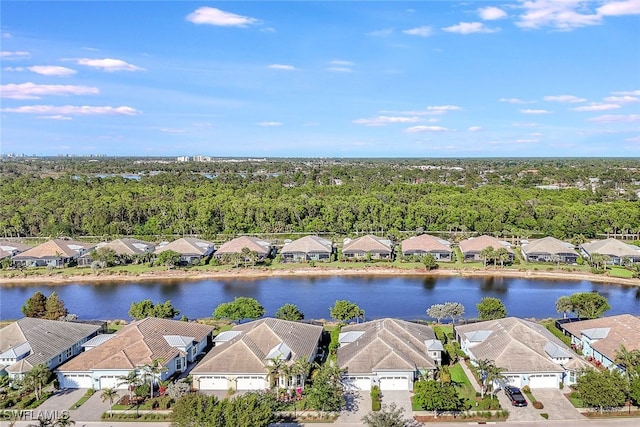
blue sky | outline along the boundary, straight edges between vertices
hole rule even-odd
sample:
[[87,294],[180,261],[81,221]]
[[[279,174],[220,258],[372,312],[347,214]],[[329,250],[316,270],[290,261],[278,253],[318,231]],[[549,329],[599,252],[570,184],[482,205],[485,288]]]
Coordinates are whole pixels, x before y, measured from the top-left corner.
[[283,157],[365,157],[640,156],[640,0],[431,1],[427,2],[373,1],[267,1],[183,2],[174,1],[42,2],[4,0],[1,4],[1,152],[43,155],[88,154],[156,156],[189,155]]

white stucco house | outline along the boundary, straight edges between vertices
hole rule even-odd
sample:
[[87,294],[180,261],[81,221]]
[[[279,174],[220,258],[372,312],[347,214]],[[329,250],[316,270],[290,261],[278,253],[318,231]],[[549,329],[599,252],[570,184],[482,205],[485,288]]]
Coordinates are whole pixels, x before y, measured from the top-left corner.
[[185,371],[190,363],[194,362],[197,356],[203,353],[209,342],[213,327],[198,323],[156,318],[146,318],[129,324],[114,334],[99,336],[85,343],[85,351],[73,359],[59,367],[56,371],[61,388],[91,388],[98,390],[109,388],[127,389],[127,385],[120,379],[133,371],[139,373],[142,367],[157,361],[166,370],[158,376],[158,380],[165,380],[175,374]]

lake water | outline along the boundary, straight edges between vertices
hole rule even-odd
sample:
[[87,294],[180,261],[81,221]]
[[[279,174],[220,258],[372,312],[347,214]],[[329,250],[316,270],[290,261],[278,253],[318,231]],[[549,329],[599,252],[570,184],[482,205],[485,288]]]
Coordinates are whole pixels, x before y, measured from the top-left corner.
[[0,288],[0,320],[21,318],[21,306],[37,289],[48,296],[54,289],[64,301],[70,312],[76,314],[82,319],[130,319],[127,313],[131,302],[149,299],[155,302],[172,301],[173,305],[189,318],[209,317],[217,305],[240,296],[256,298],[265,308],[267,316],[273,316],[276,310],[285,303],[295,303],[308,319],[329,318],[329,308],[338,299],[350,300],[364,309],[367,319],[390,317],[406,319],[429,319],[425,310],[433,304],[454,301],[462,303],[466,307],[465,318],[477,317],[476,304],[485,296],[501,298],[510,316],[539,318],[556,317],[555,302],[558,297],[574,293],[595,291],[607,297],[612,308],[606,315],[628,313],[640,316],[640,288],[598,284],[587,281],[541,280],[491,277],[479,278],[401,276],[397,277],[374,277],[333,276],[335,277],[271,278],[244,280],[154,281],[124,283],[120,282],[82,283],[51,286],[20,286]]

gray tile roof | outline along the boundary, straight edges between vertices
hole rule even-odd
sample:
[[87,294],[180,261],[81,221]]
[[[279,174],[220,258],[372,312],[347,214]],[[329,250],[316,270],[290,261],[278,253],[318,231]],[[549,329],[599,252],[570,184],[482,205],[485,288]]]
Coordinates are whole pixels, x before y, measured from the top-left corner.
[[591,254],[595,253],[623,258],[624,257],[640,257],[640,250],[636,250],[633,246],[611,238],[604,240],[598,240],[583,244],[581,246],[587,254]]
[[213,327],[193,322],[154,318],[147,318],[132,322],[121,329],[110,339],[92,349],[82,353],[58,368],[59,371],[81,371],[85,372],[94,369],[130,369],[150,363],[156,359],[160,359],[167,363],[179,354],[179,350],[171,345],[165,337],[171,335],[194,337],[195,341],[201,342],[212,332]]
[[305,236],[301,238],[284,244],[283,248],[281,249],[280,253],[284,254],[289,253],[326,253],[331,254],[333,249],[332,246],[332,242],[317,236]]
[[[557,347],[556,353],[561,350],[572,356],[571,365],[576,368],[589,366],[563,343],[543,326],[537,323],[512,317],[507,318],[464,325],[455,326],[456,333],[463,337],[475,337],[477,344],[471,346],[469,350],[472,354],[472,358],[478,360],[493,360],[498,367],[504,368],[507,373],[563,372],[565,370],[560,365],[551,360],[547,350],[552,348],[547,344],[551,343]],[[483,341],[479,339],[485,337]]]
[[0,329],[0,352],[3,353],[10,349],[27,342],[31,348],[30,355],[10,367],[6,370],[17,373],[28,371],[32,367],[42,363],[46,363],[54,357],[86,338],[98,332],[102,326],[80,323],[41,319],[26,317]]
[[567,242],[562,241],[553,237],[546,237],[541,239],[533,240],[528,243],[522,243],[522,252],[526,254],[571,254],[578,255],[574,249],[572,244]]
[[416,371],[422,369],[436,369],[436,364],[427,352],[427,341],[436,339],[435,334],[430,327],[400,320],[387,318],[344,327],[341,333],[363,332],[359,337],[348,343],[341,345],[337,353],[338,366],[348,369],[349,374],[368,374],[380,371]]
[[268,355],[280,351],[290,350],[289,364],[294,363],[299,357],[311,362],[317,350],[317,346],[322,334],[322,327],[314,325],[271,318],[265,318],[251,322],[234,326],[231,332],[241,332],[233,336],[228,335],[229,341],[217,342],[215,347],[191,370],[192,374],[206,374],[217,373],[221,374],[248,373],[265,374]]
[[153,252],[155,244],[136,239],[126,238],[117,239],[107,243],[98,244],[95,248],[106,247],[113,250],[116,254],[123,255],[135,255]]

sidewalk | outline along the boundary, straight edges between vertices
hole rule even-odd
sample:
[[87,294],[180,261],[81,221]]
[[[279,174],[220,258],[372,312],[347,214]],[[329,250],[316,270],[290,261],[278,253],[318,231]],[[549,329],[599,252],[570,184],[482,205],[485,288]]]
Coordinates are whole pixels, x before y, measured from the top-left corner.
[[472,385],[476,392],[481,393],[482,393],[482,389],[471,370],[464,359],[459,359],[460,364],[467,377]]

